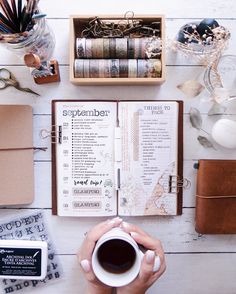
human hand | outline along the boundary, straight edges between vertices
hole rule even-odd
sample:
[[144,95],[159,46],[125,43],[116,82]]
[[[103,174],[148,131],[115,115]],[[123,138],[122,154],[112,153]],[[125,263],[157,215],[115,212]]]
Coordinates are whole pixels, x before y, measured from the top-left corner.
[[[123,287],[117,288],[117,294],[144,294],[147,290],[164,272],[166,268],[164,253],[161,243],[158,239],[153,238],[137,226],[128,223],[122,222],[121,226],[124,231],[130,234],[133,239],[139,244],[143,246],[148,249],[143,258],[139,274],[135,280],[129,284]],[[156,254],[160,257],[161,264],[159,270],[153,273],[153,268]]]
[[91,263],[92,255],[95,245],[98,239],[107,232],[111,230],[112,228],[120,226],[122,222],[121,218],[117,217],[107,221],[100,223],[91,229],[87,234],[85,239],[82,244],[77,256],[85,277],[88,283],[88,287],[87,294],[109,294],[112,292],[112,288],[104,284],[97,279],[92,269]]

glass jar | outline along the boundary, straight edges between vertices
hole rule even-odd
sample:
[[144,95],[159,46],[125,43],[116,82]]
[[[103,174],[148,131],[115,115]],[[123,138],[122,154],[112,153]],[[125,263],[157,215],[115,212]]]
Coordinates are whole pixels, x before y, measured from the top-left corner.
[[222,26],[220,26],[214,29],[214,33],[212,29],[212,31],[208,38],[212,38],[208,41],[207,39],[202,39],[201,35],[197,32],[196,27],[200,25],[200,22],[195,22],[189,23],[181,27],[178,33],[173,42],[173,49],[178,50],[182,52],[186,55],[196,59],[199,62],[206,66],[210,65],[216,61],[220,57],[227,46],[230,38],[230,33],[228,29]]
[[236,55],[224,55],[219,58],[218,62],[213,64],[210,66],[206,68],[204,75],[204,83],[206,87],[210,93],[213,93],[216,88],[222,88],[226,89],[229,93],[229,95],[235,97],[236,93],[236,87],[235,83],[236,75]]
[[30,31],[23,33],[26,34],[17,38],[13,41],[5,43],[4,44],[8,49],[20,57],[23,58],[26,53],[31,53],[35,54],[39,56],[42,62],[49,61],[52,55],[53,51],[55,47],[55,38],[53,33],[50,27],[49,27],[45,18],[42,18],[38,20],[37,19],[36,23]]

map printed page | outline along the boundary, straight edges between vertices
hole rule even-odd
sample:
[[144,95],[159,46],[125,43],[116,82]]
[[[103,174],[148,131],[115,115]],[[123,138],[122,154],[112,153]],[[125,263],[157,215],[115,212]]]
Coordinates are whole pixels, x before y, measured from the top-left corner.
[[119,123],[121,131],[121,151],[122,157],[120,171],[119,210],[119,215],[176,215],[177,211],[177,195],[168,193],[168,185],[169,175],[177,175],[177,155],[178,149],[177,145],[178,135],[178,103],[174,101],[172,102],[157,101],[149,102],[119,102]]
[[56,102],[56,125],[62,125],[62,143],[56,145],[57,165],[57,185],[58,215],[65,216],[94,216],[115,215],[117,212],[117,200],[114,177],[114,131],[116,124],[117,108],[117,104],[112,102],[94,102],[89,101],[73,102]]

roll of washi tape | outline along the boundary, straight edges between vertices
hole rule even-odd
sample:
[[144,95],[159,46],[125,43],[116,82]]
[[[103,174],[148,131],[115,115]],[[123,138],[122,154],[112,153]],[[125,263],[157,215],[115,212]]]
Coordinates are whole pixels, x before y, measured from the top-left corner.
[[110,59],[114,58],[115,60],[116,56],[116,40],[115,38],[111,38],[109,39],[110,43],[109,41],[110,56],[109,58],[112,58]]
[[140,57],[141,55],[141,38],[135,38],[134,41],[134,58],[137,59],[142,57]]
[[107,78],[111,78],[111,59],[106,59],[104,63],[104,77]]
[[138,66],[137,75],[138,78],[143,78],[148,77],[148,63],[147,65],[148,60],[144,59],[138,59],[137,62]]
[[99,60],[97,59],[90,59],[89,62],[90,62],[89,65],[89,77],[92,78],[99,78]]
[[85,48],[85,57],[88,58],[92,58],[92,40],[90,39],[86,39]]
[[111,59],[110,65],[111,69],[110,67],[111,77],[114,78],[118,78],[119,76],[119,59]]
[[105,64],[106,60],[104,59],[99,59],[98,63],[99,69],[99,78],[105,78],[105,74],[104,70],[105,68]]
[[160,38],[148,38],[147,42],[146,43],[146,52],[145,57],[150,59],[152,58],[156,59],[161,57],[162,47],[162,43]]
[[136,78],[137,76],[137,60],[135,59],[129,59],[128,62],[128,77],[131,78]]
[[109,46],[110,42],[109,38],[104,38],[103,41],[103,56],[106,60],[106,58],[110,58],[110,48]]
[[90,76],[90,66],[89,68],[90,64],[90,60],[88,59],[84,59],[84,78],[89,78]]
[[156,78],[161,77],[162,64],[160,59],[149,59],[147,60],[148,72],[148,77]]
[[74,74],[76,78],[83,78],[84,76],[83,69],[84,71],[84,60],[82,59],[75,59],[74,66]]
[[85,45],[86,39],[84,38],[77,38],[76,41],[76,49],[77,57],[80,58],[84,58],[85,56]]
[[116,58],[121,59],[127,59],[128,51],[128,43],[127,38],[116,38]]
[[140,53],[141,53],[139,58],[143,59],[147,58],[146,54],[147,48],[148,43],[149,45],[150,39],[151,38],[141,38],[141,49]]
[[128,57],[129,59],[133,59],[134,58],[135,46],[135,39],[133,38],[128,38]]
[[119,77],[122,78],[127,78],[128,76],[128,59],[120,59],[119,62]]
[[103,58],[103,38],[98,38],[94,39],[90,39],[92,40],[92,58],[96,59],[97,58]]

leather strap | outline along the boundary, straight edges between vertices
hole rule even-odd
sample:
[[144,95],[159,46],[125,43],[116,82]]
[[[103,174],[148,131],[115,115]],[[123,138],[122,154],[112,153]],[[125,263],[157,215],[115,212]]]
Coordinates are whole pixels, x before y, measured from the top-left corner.
[[232,198],[236,198],[236,195],[221,195],[217,196],[213,195],[214,196],[208,196],[196,195],[196,197],[204,199],[219,199]]
[[23,147],[19,148],[4,148],[0,149],[0,151],[14,151],[29,150],[37,150],[46,151],[47,149],[47,147]]

